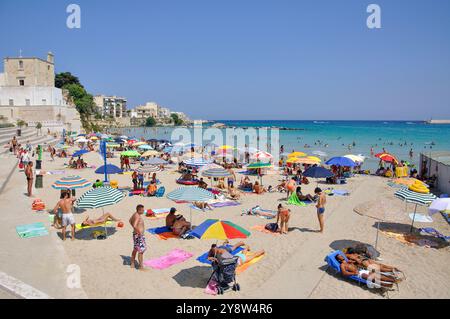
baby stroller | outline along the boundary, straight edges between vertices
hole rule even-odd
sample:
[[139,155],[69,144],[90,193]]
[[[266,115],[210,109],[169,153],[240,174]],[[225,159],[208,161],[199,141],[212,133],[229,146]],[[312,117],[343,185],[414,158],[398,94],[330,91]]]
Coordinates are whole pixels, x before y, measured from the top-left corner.
[[[239,257],[235,256],[231,258],[218,258],[219,262],[212,262],[213,272],[211,276],[208,281],[208,284],[212,279],[218,283],[217,290],[217,294],[222,294],[226,291],[232,288],[233,291],[240,291],[240,285],[236,281],[236,270],[238,263]],[[230,286],[231,282],[234,285]]]

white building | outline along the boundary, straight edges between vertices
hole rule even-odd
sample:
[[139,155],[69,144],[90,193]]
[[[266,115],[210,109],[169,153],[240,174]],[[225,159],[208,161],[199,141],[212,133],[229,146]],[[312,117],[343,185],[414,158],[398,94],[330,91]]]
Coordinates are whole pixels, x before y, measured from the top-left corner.
[[100,95],[96,95],[94,98],[94,102],[96,105],[100,114],[104,117],[109,117],[118,118],[127,117],[127,99],[123,97],[111,96]]
[[65,100],[61,89],[55,87],[54,58],[53,54],[49,52],[47,56],[47,60],[33,57],[29,58],[25,57],[8,57],[4,59],[4,72],[0,74],[0,115],[9,122],[14,123],[20,119],[32,126],[39,122],[44,126],[52,127],[59,130],[66,129],[79,131],[81,124],[79,120],[79,115],[75,108],[68,105]]

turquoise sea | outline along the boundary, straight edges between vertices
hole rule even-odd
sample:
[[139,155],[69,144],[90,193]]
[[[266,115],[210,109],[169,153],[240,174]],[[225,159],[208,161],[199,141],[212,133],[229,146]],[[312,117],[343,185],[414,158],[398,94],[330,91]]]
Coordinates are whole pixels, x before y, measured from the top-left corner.
[[[360,154],[368,156],[364,166],[372,169],[376,167],[378,160],[370,156],[370,150],[372,146],[376,154],[384,149],[401,159],[409,161],[417,165],[420,153],[441,150],[450,151],[450,125],[431,125],[423,122],[405,121],[330,121],[326,120],[308,121],[254,121],[232,120],[218,120],[216,121],[234,127],[280,127],[300,129],[301,130],[280,130],[280,145],[284,145],[285,152],[300,151],[311,154],[315,151],[321,151],[327,153],[327,157],[350,154]],[[126,135],[149,139],[154,138],[171,140],[172,128],[125,128],[120,131]],[[411,147],[413,151],[413,157],[408,156]]]

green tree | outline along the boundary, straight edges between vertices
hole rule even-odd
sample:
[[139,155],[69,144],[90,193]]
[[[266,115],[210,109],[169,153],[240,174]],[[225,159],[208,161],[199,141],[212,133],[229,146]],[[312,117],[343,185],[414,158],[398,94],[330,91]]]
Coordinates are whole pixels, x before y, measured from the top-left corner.
[[28,124],[24,121],[20,119],[18,119],[16,123],[16,124],[19,128],[23,128],[22,127],[27,125]]
[[172,122],[177,126],[179,126],[183,124],[183,120],[179,118],[178,114],[174,113],[171,114]]
[[41,134],[42,125],[41,121],[40,123],[39,121],[36,125],[37,133],[38,136],[39,134],[40,132]]
[[83,87],[80,82],[78,78],[70,73],[71,72],[64,72],[56,74],[55,79],[55,87],[60,88],[62,88],[70,84],[76,84],[82,87]]
[[156,121],[154,117],[149,117],[146,119],[145,126],[147,127],[151,127],[156,125]]

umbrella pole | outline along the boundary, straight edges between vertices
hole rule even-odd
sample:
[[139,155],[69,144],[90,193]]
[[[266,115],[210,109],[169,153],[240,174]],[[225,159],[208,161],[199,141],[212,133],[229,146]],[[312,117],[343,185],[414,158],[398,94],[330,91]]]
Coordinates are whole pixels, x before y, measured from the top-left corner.
[[410,233],[412,233],[413,227],[414,222],[417,208],[417,203],[415,206],[414,213],[411,226],[410,231]]
[[377,250],[377,246],[379,237],[379,231],[380,223],[378,220],[377,225],[377,230],[376,237],[375,246],[375,250]]

